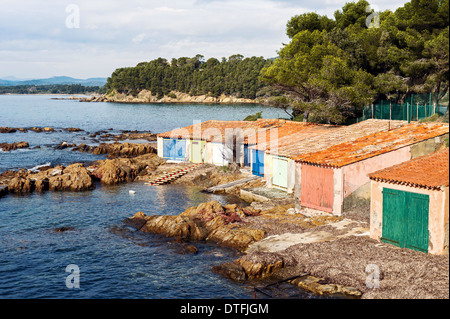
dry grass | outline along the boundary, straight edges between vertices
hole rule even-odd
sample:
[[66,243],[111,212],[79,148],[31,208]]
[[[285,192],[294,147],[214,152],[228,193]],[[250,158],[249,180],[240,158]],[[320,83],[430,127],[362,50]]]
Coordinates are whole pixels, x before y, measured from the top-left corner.
[[[363,237],[352,236],[333,241],[307,244],[299,244],[291,247],[282,252],[267,254],[256,253],[247,255],[245,259],[254,262],[270,260],[283,260],[285,265],[297,268],[298,272],[308,272],[315,276],[323,278],[328,282],[356,288],[363,293],[363,298],[378,299],[449,299],[449,256],[434,256],[406,249],[401,249],[385,244],[381,245],[376,241]],[[376,265],[380,271],[379,288],[367,288],[366,281],[372,271],[366,272],[367,265]]]

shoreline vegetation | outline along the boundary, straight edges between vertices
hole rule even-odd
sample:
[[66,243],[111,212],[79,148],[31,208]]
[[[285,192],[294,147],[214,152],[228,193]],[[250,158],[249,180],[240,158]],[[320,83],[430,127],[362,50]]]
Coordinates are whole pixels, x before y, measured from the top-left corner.
[[[186,254],[198,254],[195,243],[207,241],[237,250],[241,254],[238,258],[213,267],[210,270],[236,282],[246,282],[257,287],[261,282],[274,281],[300,276],[288,281],[292,285],[318,295],[351,298],[448,298],[448,256],[433,256],[376,242],[367,236],[369,207],[360,207],[339,217],[325,214],[312,215],[295,211],[293,197],[287,197],[263,202],[256,202],[247,199],[248,205],[222,205],[215,201],[189,208],[180,215],[170,216],[163,215],[147,216],[141,212],[130,212],[130,217],[122,222],[139,230],[174,238]],[[156,155],[153,133],[127,132],[113,139],[115,143],[101,143],[97,146],[78,145],[63,143],[56,145],[57,149],[70,148],[74,151],[108,155],[106,159],[88,163],[40,167],[34,171],[24,169],[0,173],[0,197],[12,194],[53,191],[88,191],[100,186],[134,182],[145,183],[168,172],[188,167],[190,163],[168,163]],[[203,164],[172,183],[195,186],[205,189],[243,179],[251,173],[234,165],[224,168],[208,164]],[[218,193],[240,196],[240,189],[264,187],[264,181],[259,179],[218,191]],[[379,288],[367,288],[367,266],[376,264],[382,274]],[[6,134],[24,130],[19,128],[2,128],[0,132]],[[147,139],[148,143],[132,143],[123,141],[133,139]],[[35,131],[51,133],[56,129],[47,128],[43,129],[31,128]],[[68,128],[68,132],[81,132],[75,128]],[[107,133],[97,138],[112,138]]]
[[65,95],[82,94],[86,95],[95,94],[103,94],[107,92],[104,86],[86,86],[79,84],[65,84],[43,85],[34,85],[30,84],[30,85],[3,86],[0,85],[0,95],[12,95],[16,94],[21,95]]

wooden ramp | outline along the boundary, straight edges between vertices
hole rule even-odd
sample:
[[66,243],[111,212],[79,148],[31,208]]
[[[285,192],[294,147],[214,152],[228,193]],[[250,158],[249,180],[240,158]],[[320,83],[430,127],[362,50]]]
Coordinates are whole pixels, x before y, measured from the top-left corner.
[[186,168],[174,170],[160,175],[156,177],[150,181],[145,183],[147,185],[153,186],[166,184],[170,184],[170,183],[184,175],[198,167],[198,166],[202,164],[193,164],[193,165],[186,167]]
[[243,184],[257,179],[261,179],[261,177],[254,175],[253,175],[246,178],[234,181],[224,184],[211,187],[204,190],[203,192],[209,193],[213,193],[216,191],[224,190],[224,189],[235,186]]

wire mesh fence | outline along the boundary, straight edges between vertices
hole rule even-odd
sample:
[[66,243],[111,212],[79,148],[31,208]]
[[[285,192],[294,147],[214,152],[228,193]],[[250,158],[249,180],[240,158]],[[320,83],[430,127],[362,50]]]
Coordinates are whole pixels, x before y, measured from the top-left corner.
[[413,121],[418,121],[427,118],[436,114],[439,116],[443,116],[448,110],[448,100],[440,99],[441,100],[436,99],[434,95],[430,93],[431,94],[412,94],[399,103],[395,103],[389,100],[382,100],[375,104],[365,106],[363,110],[363,115],[355,121],[358,122],[370,119],[382,119],[401,120],[410,122]]

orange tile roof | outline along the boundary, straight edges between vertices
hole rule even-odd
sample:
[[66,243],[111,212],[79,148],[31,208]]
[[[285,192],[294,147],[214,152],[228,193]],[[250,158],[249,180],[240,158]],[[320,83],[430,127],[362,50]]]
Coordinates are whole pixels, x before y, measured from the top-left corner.
[[338,168],[347,165],[381,154],[426,140],[435,137],[449,133],[449,128],[448,124],[436,123],[415,123],[398,127],[387,131],[383,131],[372,134],[330,147],[317,152],[312,152],[294,157],[294,160],[304,163]]
[[259,119],[256,121],[225,121],[211,120],[185,127],[176,129],[168,132],[157,134],[158,137],[170,138],[201,139],[207,141],[224,142],[226,135],[231,130],[240,130],[245,144],[248,143],[252,144],[262,142],[267,142],[270,137],[269,130],[275,129],[280,130],[282,134],[288,134],[286,132],[295,132],[295,128],[301,126],[301,123],[278,119]]
[[267,132],[266,142],[255,145],[249,148],[266,151],[269,153],[287,157],[291,156],[291,151],[289,153],[290,147],[315,136],[325,134],[331,132],[332,130],[340,128],[340,126],[300,122],[290,122],[292,123],[287,123],[281,127],[272,129]]
[[415,187],[433,189],[438,189],[444,186],[449,186],[449,148],[427,155],[420,157],[398,165],[369,174],[369,178],[373,180],[378,181],[396,184],[400,184]]
[[[272,149],[268,149],[268,153],[275,155],[293,158],[295,158],[301,155],[322,150],[338,144],[354,140],[367,135],[408,124],[406,121],[393,121],[373,119],[368,120],[347,126],[339,126],[325,125],[317,126],[308,137],[301,134],[296,134],[278,138],[278,147],[272,147]],[[305,135],[309,135],[309,132],[305,131]]]

